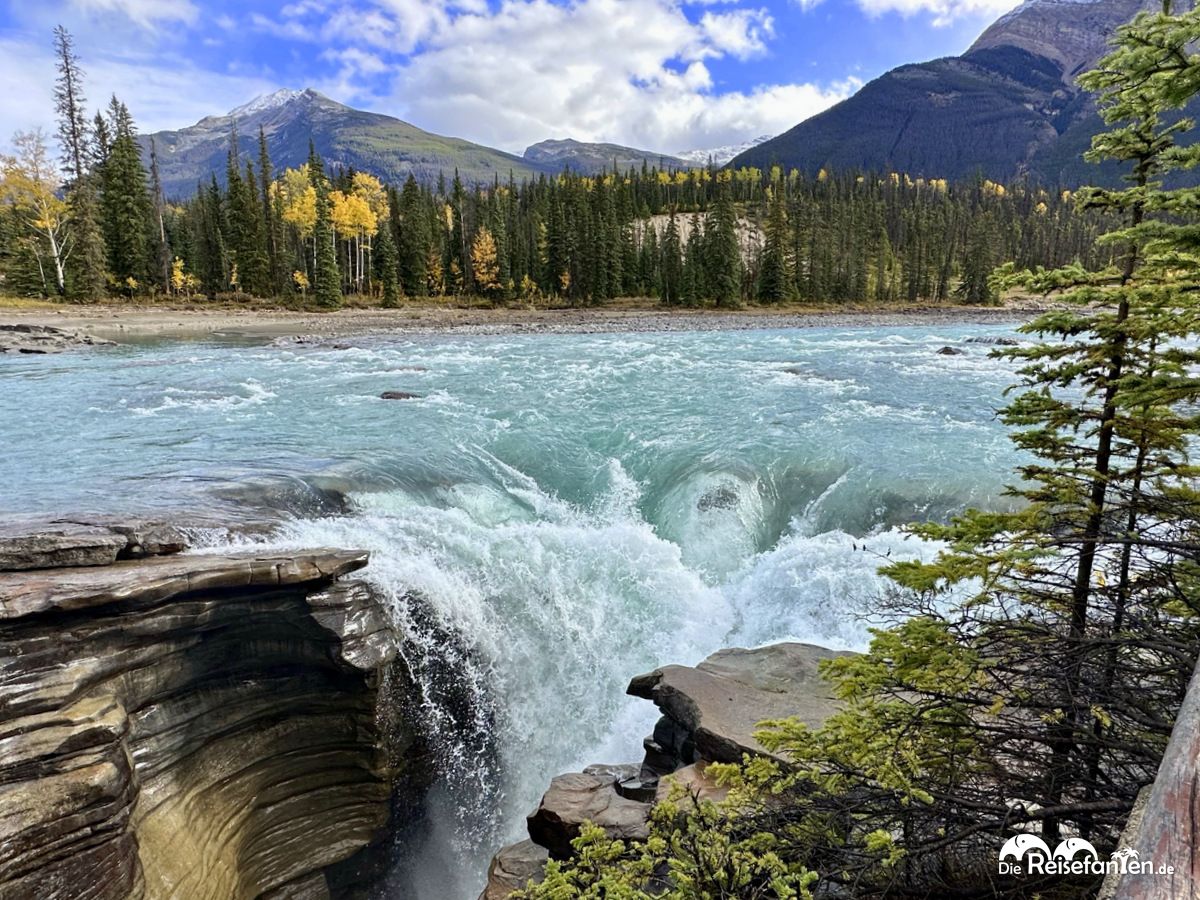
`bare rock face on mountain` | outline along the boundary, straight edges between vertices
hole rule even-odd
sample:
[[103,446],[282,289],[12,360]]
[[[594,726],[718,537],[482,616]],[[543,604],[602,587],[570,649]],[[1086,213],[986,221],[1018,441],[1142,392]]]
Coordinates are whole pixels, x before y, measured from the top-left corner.
[[[851,98],[735,158],[730,165],[766,168],[776,164],[814,174],[820,169],[907,173],[911,176],[957,180],[983,176],[1002,181],[1026,177],[1043,184],[1073,186],[1082,183],[1118,183],[1121,173],[1113,166],[1094,166],[1081,159],[1094,134],[1103,128],[1091,97],[1078,87],[1075,80],[1103,56],[1116,29],[1142,11],[1161,11],[1161,0],[1028,0],[993,24],[964,55],[900,67],[868,83]],[[1176,9],[1190,8],[1193,0],[1177,0]]]
[[524,161],[537,166],[555,169],[560,172],[565,168],[578,174],[591,175],[615,169],[623,172],[643,165],[665,169],[684,169],[692,167],[694,163],[664,153],[637,149],[609,143],[596,143],[582,142],[571,139],[542,141],[527,148],[523,155]]
[[328,897],[332,866],[353,856],[381,835],[394,802],[400,812],[417,798],[393,798],[392,777],[415,737],[401,727],[379,728],[390,703],[386,685],[404,682],[395,667],[398,639],[366,584],[344,578],[367,563],[364,552],[326,549],[284,554],[181,554],[183,535],[166,523],[87,521],[10,525],[0,535],[0,897],[54,900],[181,897],[198,900],[276,896]]
[[986,30],[970,49],[969,53],[1000,47],[1019,48],[1037,57],[1050,60],[1060,67],[1064,84],[1072,85],[1079,74],[1093,67],[1109,50],[1109,40],[1119,26],[1129,21],[1140,11],[1161,11],[1161,0],[1026,0],[1021,6],[1004,16]]

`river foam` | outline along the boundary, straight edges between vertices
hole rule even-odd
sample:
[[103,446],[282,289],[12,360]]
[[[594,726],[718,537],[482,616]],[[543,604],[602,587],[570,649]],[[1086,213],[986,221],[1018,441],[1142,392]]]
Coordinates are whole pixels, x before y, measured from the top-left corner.
[[[551,776],[595,762],[636,761],[656,711],[623,693],[630,677],[666,663],[694,664],[720,647],[797,640],[851,649],[864,647],[884,583],[876,571],[884,561],[936,551],[904,536],[903,522],[950,516],[968,506],[996,506],[1015,457],[993,412],[1013,371],[967,338],[1007,333],[1001,326],[921,327],[639,335],[372,340],[349,350],[166,344],[54,360],[53,378],[33,360],[0,360],[7,452],[0,457],[0,494],[14,511],[188,509],[268,515],[285,521],[275,543],[289,547],[340,546],[371,551],[370,579],[406,636],[405,659],[423,691],[421,710],[441,776],[419,841],[395,861],[391,895],[431,900],[474,900],[491,849],[522,834],[524,820]],[[418,400],[380,401],[389,389],[423,395]],[[955,344],[965,355],[940,356],[944,344]],[[46,424],[70,421],[70,434]]]

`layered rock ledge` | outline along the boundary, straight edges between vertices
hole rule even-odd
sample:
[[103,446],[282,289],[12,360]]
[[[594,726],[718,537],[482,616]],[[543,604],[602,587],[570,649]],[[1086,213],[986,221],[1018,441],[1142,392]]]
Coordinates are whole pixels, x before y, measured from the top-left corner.
[[13,900],[66,898],[323,898],[339,892],[334,867],[381,837],[392,807],[395,767],[415,737],[393,722],[384,728],[391,690],[403,676],[395,664],[399,640],[366,584],[345,577],[368,564],[365,552],[320,548],[291,554],[182,554],[187,539],[175,528],[157,523],[87,521],[12,525],[0,530],[0,896]]
[[695,667],[667,666],[632,679],[627,693],[653,701],[663,714],[652,734],[644,740],[645,756],[640,764],[591,766],[583,772],[557,776],[528,820],[529,840],[502,848],[492,860],[488,883],[479,900],[498,900],[542,877],[547,859],[571,857],[571,843],[586,820],[601,827],[613,838],[636,841],[648,837],[648,820],[654,804],[671,799],[671,786],[677,784],[699,798],[719,801],[727,794],[705,771],[712,762],[740,762],[744,756],[771,756],[753,735],[763,720],[797,717],[815,729],[840,707],[818,670],[819,663],[845,654],[808,644],[784,643],[751,650],[734,648],[717,652]]
[[115,346],[113,342],[88,335],[51,326],[22,323],[16,324],[0,324],[0,354],[9,353],[42,355],[59,353],[72,349],[90,346]]

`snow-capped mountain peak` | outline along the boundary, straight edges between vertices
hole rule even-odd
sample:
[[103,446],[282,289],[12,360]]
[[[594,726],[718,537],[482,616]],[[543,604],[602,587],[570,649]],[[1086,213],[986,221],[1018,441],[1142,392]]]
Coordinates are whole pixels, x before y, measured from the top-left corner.
[[710,160],[716,165],[724,165],[742,153],[771,139],[772,135],[763,135],[741,143],[707,149],[689,150],[674,154],[678,158],[697,165],[707,165]]
[[270,93],[262,95],[230,111],[227,115],[232,118],[243,118],[261,112],[281,107],[302,97],[306,92],[288,89],[281,89]]

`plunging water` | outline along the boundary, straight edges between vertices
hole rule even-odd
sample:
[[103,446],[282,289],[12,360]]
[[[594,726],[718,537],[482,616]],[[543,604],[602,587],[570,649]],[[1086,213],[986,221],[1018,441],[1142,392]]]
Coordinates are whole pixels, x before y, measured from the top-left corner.
[[[591,763],[636,761],[656,711],[623,695],[630,676],[669,662],[694,663],[715,649],[791,638],[841,648],[864,645],[882,559],[933,551],[903,537],[899,525],[976,506],[997,506],[1015,458],[994,413],[1014,373],[977,340],[1009,332],[1003,325],[555,337],[376,339],[349,350],[179,342],[46,359],[0,359],[0,504],[10,512],[180,510],[222,516],[233,508],[287,517],[278,545],[359,547],[373,554],[364,576],[376,585],[408,639],[404,652],[423,689],[425,726],[434,732],[440,774],[423,837],[398,863],[390,888],[398,896],[474,898],[491,849],[522,836],[523,820],[552,775]],[[414,400],[382,401],[387,389],[417,394]],[[964,354],[939,355],[948,343]]]

